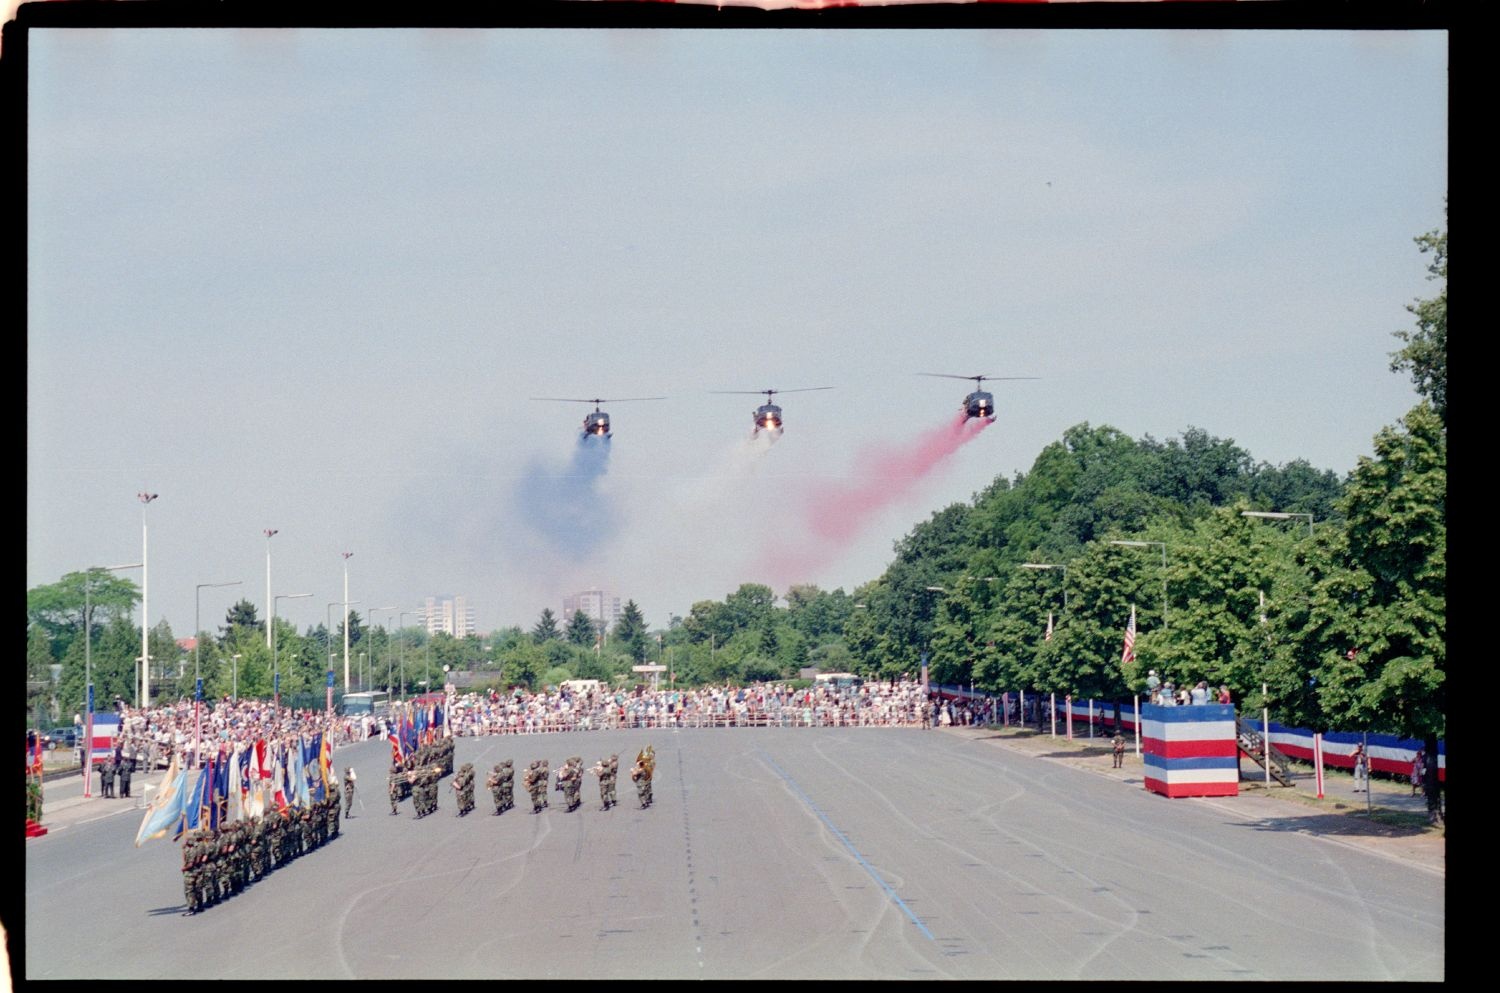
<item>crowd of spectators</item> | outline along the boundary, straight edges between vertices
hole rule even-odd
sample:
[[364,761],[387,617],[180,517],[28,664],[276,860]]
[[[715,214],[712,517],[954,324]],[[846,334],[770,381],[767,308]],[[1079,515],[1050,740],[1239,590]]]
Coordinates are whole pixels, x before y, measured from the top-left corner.
[[903,680],[848,686],[821,685],[797,690],[785,684],[759,684],[751,687],[713,686],[694,689],[558,691],[466,694],[454,697],[447,719],[453,734],[467,736],[626,728],[687,728],[737,726],[813,726],[820,727],[919,726],[932,713],[918,682]]
[[[135,708],[118,701],[115,708],[120,716],[120,729],[116,743],[116,756],[132,762],[137,770],[145,771],[165,767],[175,752],[193,767],[222,750],[233,750],[235,745],[265,740],[268,744],[286,742],[321,731],[332,736],[333,747],[374,735],[377,723],[370,717],[331,717],[323,710],[281,708],[269,701],[247,699],[236,702],[226,698],[215,703],[203,702],[195,719],[194,702],[186,700],[150,708]],[[81,714],[74,721],[81,728]]]

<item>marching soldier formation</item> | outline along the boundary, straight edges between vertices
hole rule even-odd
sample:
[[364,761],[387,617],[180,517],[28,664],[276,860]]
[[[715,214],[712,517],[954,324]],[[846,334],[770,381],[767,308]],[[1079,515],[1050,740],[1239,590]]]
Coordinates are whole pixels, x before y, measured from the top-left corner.
[[567,758],[557,777],[557,789],[563,793],[566,804],[566,811],[571,812],[581,805],[580,794],[582,774],[581,757],[575,756]]
[[339,796],[331,789],[325,799],[300,810],[270,811],[263,816],[233,821],[216,830],[203,826],[185,833],[182,846],[184,889],[188,914],[193,914],[233,896],[274,870],[330,841],[339,834]]

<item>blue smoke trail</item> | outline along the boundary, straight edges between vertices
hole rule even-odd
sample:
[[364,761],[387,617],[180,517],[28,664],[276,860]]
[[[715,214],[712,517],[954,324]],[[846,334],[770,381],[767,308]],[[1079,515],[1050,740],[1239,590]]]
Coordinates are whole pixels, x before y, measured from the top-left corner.
[[599,494],[599,483],[608,470],[610,439],[590,435],[580,439],[566,467],[549,466],[540,459],[533,460],[517,487],[517,503],[525,525],[542,539],[551,549],[576,561],[585,559],[601,547],[618,529],[618,511]]

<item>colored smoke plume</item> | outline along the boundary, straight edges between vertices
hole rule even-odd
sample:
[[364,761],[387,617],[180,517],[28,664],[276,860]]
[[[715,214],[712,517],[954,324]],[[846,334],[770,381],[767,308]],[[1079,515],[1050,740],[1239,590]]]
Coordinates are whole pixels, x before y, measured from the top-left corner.
[[992,423],[984,418],[969,419],[961,413],[953,421],[926,432],[901,447],[867,449],[858,456],[852,479],[819,485],[807,494],[803,507],[803,533],[794,525],[764,557],[758,572],[778,587],[812,579],[810,574],[836,560],[878,514],[903,501],[948,458]]
[[618,530],[618,511],[600,492],[600,482],[608,471],[610,439],[590,435],[579,440],[566,467],[550,466],[538,459],[531,462],[517,487],[516,505],[521,515],[521,523],[542,540],[549,549],[577,560],[589,556]]

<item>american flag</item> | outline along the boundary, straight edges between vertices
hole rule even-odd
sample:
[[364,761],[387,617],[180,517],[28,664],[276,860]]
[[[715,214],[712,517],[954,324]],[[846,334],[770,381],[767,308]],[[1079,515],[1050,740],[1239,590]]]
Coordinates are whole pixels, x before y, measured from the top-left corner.
[[1133,650],[1136,636],[1136,613],[1134,605],[1132,605],[1130,619],[1124,635],[1124,645],[1122,655],[1122,664],[1132,662],[1135,658]]
[[1049,611],[1047,626],[1044,635],[1044,641],[1050,641],[1053,634],[1053,614]]

